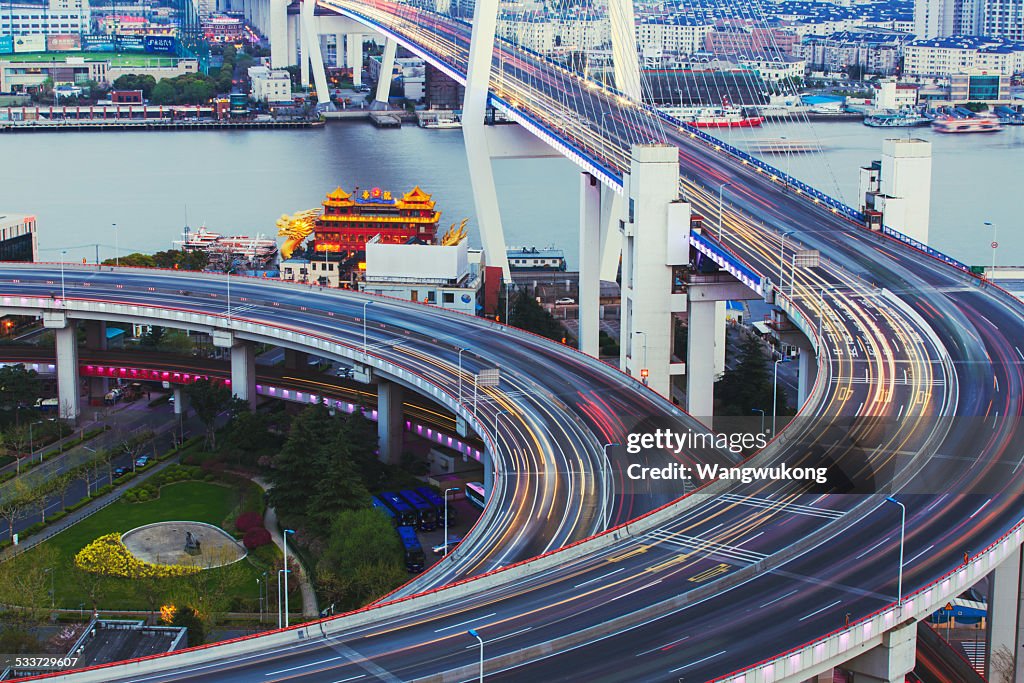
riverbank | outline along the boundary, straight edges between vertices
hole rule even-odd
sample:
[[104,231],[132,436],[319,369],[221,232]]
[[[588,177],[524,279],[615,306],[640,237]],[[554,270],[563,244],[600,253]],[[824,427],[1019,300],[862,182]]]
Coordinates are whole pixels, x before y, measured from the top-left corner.
[[0,121],[0,132],[66,132],[143,130],[166,131],[185,131],[247,129],[306,129],[323,127],[326,123],[320,120],[312,121],[192,121],[170,120],[87,120],[60,119],[54,120]]

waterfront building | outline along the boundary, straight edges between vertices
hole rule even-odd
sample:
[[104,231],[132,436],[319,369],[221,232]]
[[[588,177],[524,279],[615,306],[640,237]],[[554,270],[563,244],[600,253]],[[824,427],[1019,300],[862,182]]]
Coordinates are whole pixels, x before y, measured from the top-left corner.
[[1024,43],[989,37],[956,35],[951,37],[914,40],[905,46],[904,73],[908,76],[949,79],[955,74],[967,73],[977,70],[999,75],[1011,76],[1016,73],[1024,72]]
[[202,21],[202,30],[207,41],[211,43],[235,43],[244,41],[246,37],[244,22],[238,18],[225,15],[214,15]]
[[250,93],[253,100],[272,103],[289,103],[293,102],[291,78],[288,72],[284,70],[272,70],[265,66],[251,66],[248,71],[251,87]]
[[350,194],[339,187],[327,195],[322,203],[323,209],[313,225],[313,251],[318,254],[328,252],[350,257],[364,251],[368,241],[378,235],[380,243],[401,244],[414,239],[428,243],[434,241],[440,216],[430,195],[416,187],[399,198],[380,188],[361,190],[357,188]]
[[906,42],[913,38],[910,35],[893,31],[877,31],[853,30],[833,33],[829,35],[805,35],[800,44],[798,51],[810,69],[815,71],[836,72],[847,72],[850,67],[859,67],[863,74],[890,76],[896,74]]
[[0,211],[0,261],[36,262],[38,254],[38,249],[36,231],[36,217],[33,215],[10,213]]
[[[0,35],[20,37],[33,35],[42,36],[70,34],[89,34],[91,19],[91,12],[88,0],[51,0],[48,5],[20,3],[0,3]],[[45,51],[46,47],[44,43],[40,49],[31,51]]]

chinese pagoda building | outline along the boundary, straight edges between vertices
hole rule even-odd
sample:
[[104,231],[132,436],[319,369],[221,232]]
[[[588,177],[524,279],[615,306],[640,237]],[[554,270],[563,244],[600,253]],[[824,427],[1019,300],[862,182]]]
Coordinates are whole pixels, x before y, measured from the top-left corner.
[[437,231],[440,215],[431,196],[417,187],[397,199],[389,192],[376,187],[361,191],[357,188],[351,195],[339,187],[327,195],[323,203],[323,212],[315,219],[313,247],[316,253],[326,253],[344,259],[365,251],[367,241],[380,234],[381,243],[405,243],[414,238],[426,243],[433,243]]

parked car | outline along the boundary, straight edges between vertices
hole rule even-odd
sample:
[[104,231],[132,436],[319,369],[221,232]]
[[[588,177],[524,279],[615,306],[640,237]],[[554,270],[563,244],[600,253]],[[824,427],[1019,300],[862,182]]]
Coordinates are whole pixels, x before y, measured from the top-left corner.
[[125,475],[129,470],[125,467],[118,467],[113,470],[113,478],[116,479],[121,477]]
[[456,537],[449,537],[447,545],[443,542],[432,547],[433,553],[436,555],[445,555],[449,552],[461,541],[460,537],[454,536]]
[[140,468],[145,467],[149,461],[149,456],[144,455],[139,457],[135,461],[135,467]]
[[554,305],[570,305],[576,303],[574,299],[569,297],[564,297],[556,300]]

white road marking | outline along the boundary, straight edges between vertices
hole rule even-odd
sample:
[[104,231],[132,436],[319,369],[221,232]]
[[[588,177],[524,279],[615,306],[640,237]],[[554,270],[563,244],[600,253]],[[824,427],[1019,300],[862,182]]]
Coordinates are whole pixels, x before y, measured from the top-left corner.
[[481,616],[462,622],[444,627],[435,630],[435,633],[444,631],[459,627],[468,624],[481,620],[496,616],[496,613],[492,613],[485,615]]
[[798,592],[798,590],[793,590],[770,601],[759,606],[759,609],[766,607],[782,600]]
[[272,676],[293,671],[304,668],[342,659],[345,657],[337,656],[292,667],[270,672],[263,674],[266,676]]
[[928,552],[935,547],[933,543],[913,557],[908,560],[904,563],[904,566],[911,564],[912,562]]
[[803,621],[835,606],[840,604],[841,600],[838,600],[830,604],[800,618],[798,621]]
[[972,519],[983,509],[991,502],[991,498],[989,498],[972,514],[969,517],[969,519]]
[[575,585],[574,587],[578,588],[600,580],[619,572],[624,571],[625,567],[622,567],[603,575]]
[[670,670],[670,673],[674,673],[709,660],[713,658],[722,655],[727,651],[724,650],[708,656],[696,661],[690,663],[678,668]]
[[882,545],[886,543],[889,539],[889,537],[887,537],[859,555],[854,558],[856,559],[860,559],[873,551]]

